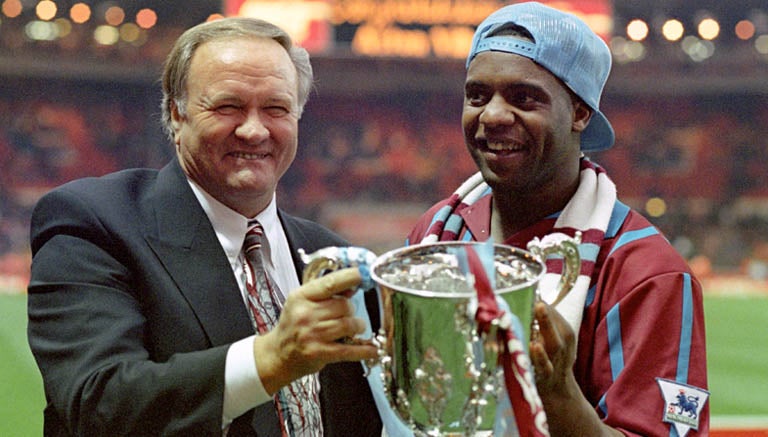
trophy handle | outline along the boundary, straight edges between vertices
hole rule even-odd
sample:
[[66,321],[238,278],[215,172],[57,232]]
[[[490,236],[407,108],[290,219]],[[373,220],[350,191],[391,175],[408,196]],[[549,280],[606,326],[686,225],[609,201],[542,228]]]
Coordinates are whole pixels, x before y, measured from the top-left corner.
[[346,266],[341,263],[340,248],[336,247],[326,247],[308,255],[301,247],[298,251],[301,259],[305,264],[302,277],[302,283],[307,283],[313,280],[321,277],[326,274],[340,269]]
[[560,254],[563,258],[563,271],[557,287],[557,297],[549,305],[556,306],[572,289],[580,273],[581,264],[581,260],[578,248],[581,241],[581,232],[577,231],[573,237],[568,237],[559,241],[543,243],[537,238],[528,243],[528,250],[543,261],[551,254]]
[[[305,284],[324,275],[343,268],[353,267],[368,268],[372,265],[376,258],[375,254],[367,249],[359,247],[342,247],[330,246],[318,250],[308,255],[305,250],[301,248],[298,249],[299,257],[305,265],[302,274],[302,283]],[[344,337],[338,340],[339,342],[352,345],[376,345],[375,334],[373,339],[364,339],[349,337]],[[363,282],[359,287],[364,288],[373,283],[369,278],[363,278]],[[369,367],[374,363],[370,362]]]

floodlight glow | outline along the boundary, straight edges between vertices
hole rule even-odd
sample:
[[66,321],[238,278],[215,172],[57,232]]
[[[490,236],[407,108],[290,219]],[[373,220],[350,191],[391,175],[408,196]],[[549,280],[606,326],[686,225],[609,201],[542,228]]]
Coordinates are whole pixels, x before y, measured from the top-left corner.
[[157,21],[157,15],[154,10],[146,8],[139,11],[136,16],[136,22],[138,26],[144,29],[149,29],[156,25]]
[[46,21],[52,20],[55,16],[57,12],[57,8],[56,4],[52,1],[48,0],[43,0],[37,4],[36,9],[35,7],[37,17],[41,20]]
[[638,19],[634,19],[628,23],[627,28],[627,36],[631,39],[635,41],[640,41],[644,40],[647,36],[649,32],[649,28],[647,24],[642,20]]
[[751,38],[755,35],[755,30],[756,32],[755,26],[751,21],[747,20],[741,20],[735,25],[734,31],[737,37],[742,40],[747,40]]
[[73,22],[80,24],[87,22],[91,16],[91,10],[90,6],[84,3],[75,3],[70,9],[70,17]]
[[95,29],[93,34],[94,40],[98,43],[102,45],[113,45],[118,42],[120,37],[118,29],[112,26],[106,25],[100,25]]
[[117,6],[111,6],[106,10],[104,15],[105,17],[105,21],[110,25],[114,26],[118,26],[124,22],[125,16],[125,12],[121,7]]
[[679,20],[671,19],[666,21],[662,27],[662,33],[665,38],[669,41],[677,41],[683,36],[684,32],[684,26]]
[[23,6],[20,0],[6,0],[2,3],[2,7],[1,7],[3,14],[10,18],[14,18],[20,15],[23,10]]
[[719,35],[720,31],[720,25],[715,19],[711,18],[706,18],[701,21],[698,26],[698,32],[701,37],[706,40],[714,40]]

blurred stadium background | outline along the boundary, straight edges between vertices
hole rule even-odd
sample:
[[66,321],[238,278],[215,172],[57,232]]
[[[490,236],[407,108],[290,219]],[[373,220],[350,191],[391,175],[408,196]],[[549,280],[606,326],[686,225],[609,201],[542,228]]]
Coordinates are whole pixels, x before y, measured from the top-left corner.
[[[172,41],[188,26],[224,15],[254,15],[284,26],[313,56],[317,82],[301,123],[299,156],[280,188],[280,204],[290,212],[316,219],[346,235],[354,243],[379,252],[400,246],[413,221],[425,208],[457,187],[475,168],[464,149],[459,125],[465,58],[475,24],[506,2],[487,0],[318,0],[314,1],[190,0],[0,0],[0,348],[0,435],[40,435],[41,383],[25,342],[25,291],[29,269],[28,225],[31,208],[43,192],[70,179],[135,166],[160,167],[171,157],[172,149],[159,126],[159,71]],[[705,285],[714,435],[768,436],[768,249],[768,0],[565,0],[544,2],[580,15],[610,44],[615,63],[601,105],[617,131],[615,148],[591,155],[613,175],[623,199],[646,214],[687,258]]]

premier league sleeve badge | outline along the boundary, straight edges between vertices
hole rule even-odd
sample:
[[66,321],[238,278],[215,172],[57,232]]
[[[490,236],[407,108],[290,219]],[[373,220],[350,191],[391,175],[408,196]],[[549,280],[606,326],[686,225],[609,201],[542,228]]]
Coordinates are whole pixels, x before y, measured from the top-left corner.
[[664,408],[663,421],[672,424],[680,437],[684,437],[690,429],[698,430],[699,424],[699,415],[709,397],[709,392],[700,388],[674,381],[661,378],[656,378],[658,383],[665,403]]

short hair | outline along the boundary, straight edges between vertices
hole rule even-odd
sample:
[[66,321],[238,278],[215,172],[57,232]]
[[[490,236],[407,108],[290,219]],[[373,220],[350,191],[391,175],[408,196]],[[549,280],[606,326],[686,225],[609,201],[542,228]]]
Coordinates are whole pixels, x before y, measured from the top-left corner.
[[535,43],[535,39],[529,31],[525,27],[512,23],[507,23],[500,26],[487,34],[488,37],[495,36],[509,36],[521,38],[529,41]]
[[305,49],[294,45],[288,33],[276,25],[260,19],[240,17],[232,17],[214,20],[197,25],[187,30],[179,37],[165,60],[162,77],[162,125],[172,140],[174,135],[171,120],[172,105],[176,106],[181,115],[186,115],[187,84],[192,57],[200,46],[211,41],[238,38],[264,38],[276,41],[286,50],[297,72],[297,94],[300,117],[307,101],[313,84],[313,72],[308,53]]

